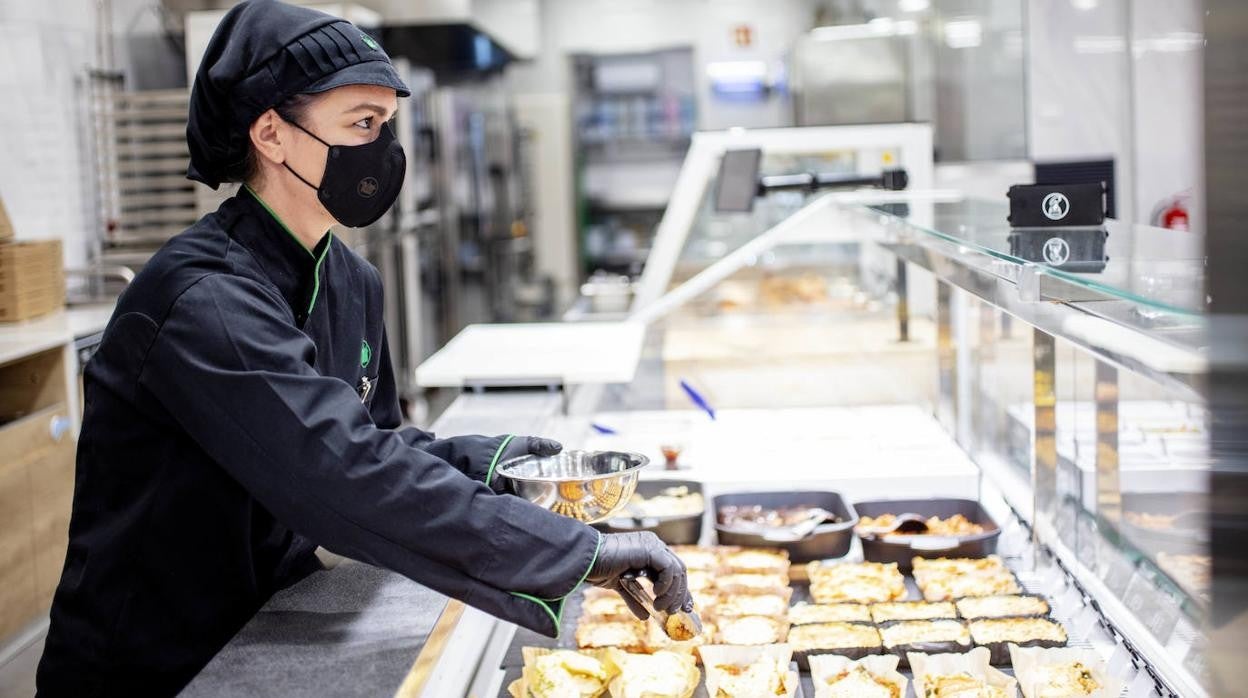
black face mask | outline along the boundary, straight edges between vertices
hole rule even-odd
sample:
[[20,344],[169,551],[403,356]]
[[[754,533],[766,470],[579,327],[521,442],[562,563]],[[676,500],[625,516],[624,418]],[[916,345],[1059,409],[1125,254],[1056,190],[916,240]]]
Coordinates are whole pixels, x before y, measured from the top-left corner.
[[355,146],[331,145],[292,120],[287,121],[326,146],[329,150],[319,189],[293,170],[286,162],[282,164],[301,181],[317,191],[319,199],[329,213],[344,226],[355,228],[364,227],[376,221],[392,206],[398,195],[405,177],[406,163],[404,152],[389,124],[383,125],[376,139],[369,143]]

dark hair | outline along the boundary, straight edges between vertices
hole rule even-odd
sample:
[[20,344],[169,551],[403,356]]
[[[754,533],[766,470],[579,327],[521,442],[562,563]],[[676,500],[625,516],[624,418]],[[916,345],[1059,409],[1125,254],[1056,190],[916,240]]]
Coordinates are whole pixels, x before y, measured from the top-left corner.
[[[315,94],[295,94],[285,99],[273,108],[282,119],[294,123],[301,123],[308,110],[319,96]],[[254,146],[248,137],[247,153],[244,158],[228,167],[225,173],[225,181],[240,183],[251,181],[260,172],[258,157]]]

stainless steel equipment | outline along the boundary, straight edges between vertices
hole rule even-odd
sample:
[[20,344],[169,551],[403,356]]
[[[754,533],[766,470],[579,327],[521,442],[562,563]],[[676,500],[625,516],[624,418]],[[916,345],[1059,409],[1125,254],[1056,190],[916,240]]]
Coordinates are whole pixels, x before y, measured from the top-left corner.
[[525,456],[507,461],[498,466],[497,475],[511,481],[517,495],[550,511],[588,523],[605,520],[619,512],[633,496],[641,469],[648,465],[649,459],[642,454],[607,451],[598,452],[574,450],[547,457]]
[[795,47],[794,66],[794,105],[797,126],[904,122],[909,119],[911,111],[908,98],[910,88],[909,43],[912,37],[901,35],[858,35],[848,32],[839,34],[825,32],[837,27],[826,27],[802,38]]

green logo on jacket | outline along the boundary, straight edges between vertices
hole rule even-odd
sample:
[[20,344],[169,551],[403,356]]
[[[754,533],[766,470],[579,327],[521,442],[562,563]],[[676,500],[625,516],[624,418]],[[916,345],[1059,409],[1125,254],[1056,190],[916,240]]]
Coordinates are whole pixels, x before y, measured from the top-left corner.
[[360,360],[361,367],[367,367],[370,365],[372,356],[372,351],[370,346],[366,340],[364,340],[361,347]]

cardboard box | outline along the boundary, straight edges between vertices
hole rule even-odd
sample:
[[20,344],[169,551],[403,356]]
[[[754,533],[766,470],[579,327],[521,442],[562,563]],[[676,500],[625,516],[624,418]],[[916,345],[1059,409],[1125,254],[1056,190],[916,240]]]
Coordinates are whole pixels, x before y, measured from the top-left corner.
[[61,240],[44,240],[37,241],[8,242],[0,244],[0,322],[10,322],[26,320],[64,308],[66,292]]
[[2,198],[0,200],[0,242],[8,241],[13,239],[15,235],[13,227],[5,209]]

